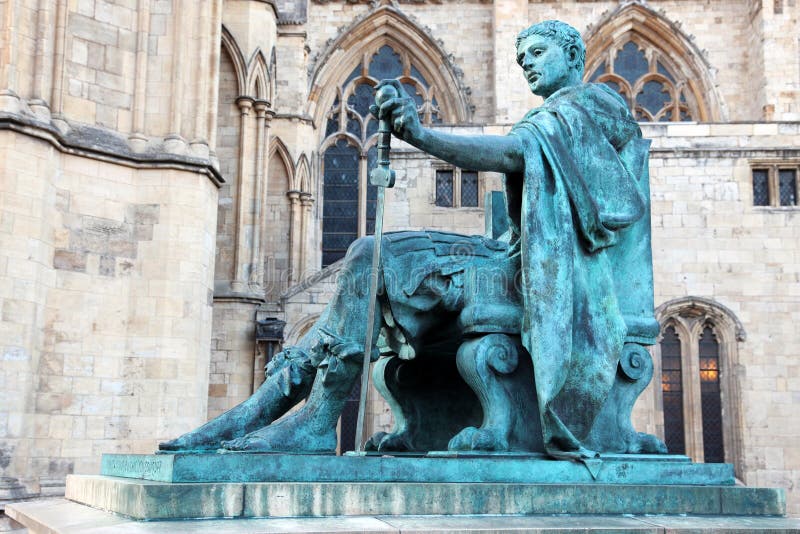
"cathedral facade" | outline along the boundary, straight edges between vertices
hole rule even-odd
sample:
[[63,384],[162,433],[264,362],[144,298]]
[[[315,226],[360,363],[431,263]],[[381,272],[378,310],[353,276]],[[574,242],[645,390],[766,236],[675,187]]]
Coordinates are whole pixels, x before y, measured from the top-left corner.
[[[587,46],[585,81],[608,84],[627,101],[652,146],[650,164],[656,314],[663,330],[652,351],[656,374],[634,410],[636,428],[663,437],[671,450],[702,462],[730,462],[744,484],[786,488],[790,514],[800,513],[800,340],[796,326],[800,319],[800,9],[794,0],[684,1],[412,0],[0,0],[0,502],[63,493],[67,473],[97,473],[102,452],[151,453],[159,441],[181,434],[246,399],[263,380],[263,364],[281,346],[296,342],[317,319],[331,295],[347,245],[374,230],[376,193],[366,179],[375,159],[377,122],[367,113],[377,81],[397,77],[415,100],[423,123],[446,132],[503,134],[541,100],[531,95],[515,59],[514,37],[528,25],[546,19],[560,19],[579,29]],[[490,228],[493,191],[501,190],[502,176],[456,168],[396,141],[391,155],[398,182],[387,194],[385,229],[429,229],[481,235]],[[382,431],[393,424],[386,405],[371,391],[367,427]],[[350,407],[341,420],[341,450],[353,443]]]

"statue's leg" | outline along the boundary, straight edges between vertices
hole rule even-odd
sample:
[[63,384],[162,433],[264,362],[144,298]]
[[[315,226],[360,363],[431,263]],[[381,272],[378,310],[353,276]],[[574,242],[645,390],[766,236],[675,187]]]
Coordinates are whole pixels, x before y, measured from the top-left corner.
[[266,380],[248,399],[198,428],[172,440],[158,444],[161,451],[211,451],[219,449],[223,441],[238,438],[263,427],[271,423],[289,410],[309,393],[316,371],[308,352],[298,347],[290,347],[276,355],[268,366]]
[[[313,349],[318,367],[311,391],[303,407],[275,423],[241,437],[223,443],[223,448],[238,451],[265,452],[333,452],[336,447],[336,424],[355,382],[359,378],[363,359],[364,341],[366,333],[373,237],[367,237],[354,242],[348,250],[344,266],[337,276],[337,291],[316,326],[317,342]],[[380,314],[376,314],[374,331],[376,339],[379,331]]]

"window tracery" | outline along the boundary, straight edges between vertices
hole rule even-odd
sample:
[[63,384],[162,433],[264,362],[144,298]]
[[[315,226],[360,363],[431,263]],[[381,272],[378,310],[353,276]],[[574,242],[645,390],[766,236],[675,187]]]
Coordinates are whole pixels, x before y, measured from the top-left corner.
[[655,122],[672,121],[672,122],[696,120],[699,115],[696,102],[687,87],[687,81],[678,75],[679,69],[672,65],[669,57],[653,45],[632,37],[621,46],[610,47],[600,64],[594,67],[587,80],[591,82],[604,83],[620,94],[627,102],[635,118],[640,121]]
[[367,173],[375,165],[378,122],[368,111],[374,100],[374,87],[383,79],[393,78],[400,81],[410,96],[415,100],[421,122],[427,125],[442,123],[443,117],[437,99],[436,87],[431,84],[415,64],[411,54],[399,47],[385,43],[370,49],[337,89],[336,97],[325,116],[325,137],[322,143],[323,183],[322,244],[322,266],[325,267],[344,257],[348,246],[360,236],[374,233],[377,189],[368,184]]

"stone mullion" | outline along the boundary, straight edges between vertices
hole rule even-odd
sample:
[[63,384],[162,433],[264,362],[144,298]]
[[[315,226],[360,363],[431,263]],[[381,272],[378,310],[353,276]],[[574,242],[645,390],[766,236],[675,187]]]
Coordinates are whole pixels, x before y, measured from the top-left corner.
[[247,150],[250,144],[250,111],[253,105],[253,99],[249,97],[240,97],[235,101],[240,110],[240,129],[239,158],[237,188],[235,195],[236,201],[235,205],[236,221],[234,244],[234,279],[232,283],[233,292],[243,292],[245,288],[246,278],[244,274],[244,266],[246,246],[245,239],[245,226],[246,222],[245,211],[245,194],[247,182],[250,177],[248,162],[249,162]]
[[291,190],[286,193],[290,203],[290,237],[289,250],[290,264],[289,283],[293,283],[297,281],[298,272],[300,267],[299,256],[300,249],[299,236],[299,230],[298,217],[300,209],[299,202],[300,192],[296,190]]
[[682,367],[687,371],[683,374],[684,402],[684,422],[686,455],[690,457],[696,462],[704,462],[704,457],[702,427],[702,411],[699,375],[699,348],[697,326],[698,322],[694,322],[689,331],[688,340],[682,340]]
[[146,147],[146,105],[147,87],[148,43],[150,20],[150,0],[139,0],[137,8],[136,44],[134,90],[132,117],[132,131],[129,137],[129,143],[134,151],[143,151]]

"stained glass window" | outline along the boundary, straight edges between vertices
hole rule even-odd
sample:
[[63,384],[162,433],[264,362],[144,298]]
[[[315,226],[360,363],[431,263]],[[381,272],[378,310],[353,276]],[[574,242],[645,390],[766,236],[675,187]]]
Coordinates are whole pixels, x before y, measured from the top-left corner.
[[704,458],[705,463],[724,463],[724,451],[722,427],[722,412],[720,382],[719,345],[710,326],[706,325],[703,330],[699,343],[701,406],[702,416]]
[[683,384],[680,340],[673,326],[669,326],[664,331],[660,345],[661,353],[663,410],[665,435],[665,441],[670,454],[685,454],[685,443],[683,401]]
[[797,205],[797,182],[796,178],[797,172],[795,169],[779,169],[779,204],[782,206],[792,206]]
[[478,173],[474,171],[465,171],[461,170],[461,207],[477,207],[479,194],[478,187]]
[[359,158],[358,149],[352,146],[344,139],[340,139],[327,149],[324,156],[323,192],[325,200],[323,205],[322,244],[322,266],[327,266],[343,257],[348,247],[358,236],[358,224],[357,220],[358,206]]
[[[343,257],[349,245],[362,234],[374,234],[377,188],[368,185],[368,173],[375,165],[378,121],[368,112],[374,101],[374,87],[381,79],[396,78],[415,101],[423,124],[441,123],[441,112],[435,97],[436,92],[406,51],[384,44],[366,55],[368,62],[357,65],[338,89],[333,103],[326,116],[323,161],[323,217],[322,266],[327,266]],[[361,164],[361,159],[366,159],[366,165]]]
[[453,183],[453,170],[436,170],[436,180],[435,191],[436,195],[435,200],[435,205],[442,207],[452,207],[453,205],[454,190]]
[[629,105],[635,118],[640,121],[691,121],[697,113],[694,101],[686,86],[686,81],[675,74],[679,71],[670,65],[669,61],[658,48],[637,41],[629,40],[615,52],[607,54],[604,62],[594,68],[587,81],[605,84],[621,95]]
[[769,187],[768,183],[769,179],[769,169],[753,169],[752,173],[753,183],[753,201],[755,206],[766,206],[770,205],[769,192]]

